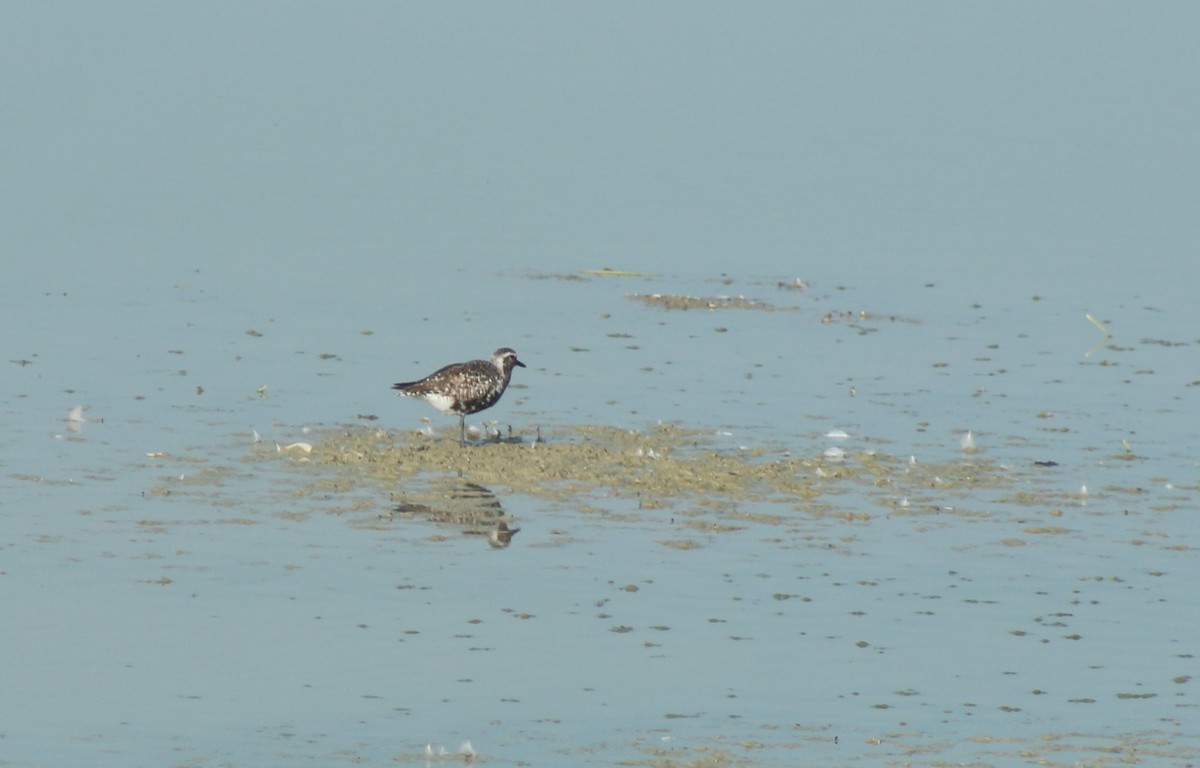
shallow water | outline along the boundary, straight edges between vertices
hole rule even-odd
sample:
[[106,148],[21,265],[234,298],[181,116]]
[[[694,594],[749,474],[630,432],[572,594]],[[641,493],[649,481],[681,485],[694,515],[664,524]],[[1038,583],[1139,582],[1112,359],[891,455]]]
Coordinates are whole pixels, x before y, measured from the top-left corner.
[[[187,342],[188,325],[221,313],[220,289],[160,290],[141,312],[175,320],[176,333],[130,321],[124,360],[78,392],[41,385],[72,363],[105,370],[84,348],[72,360],[35,348],[5,403],[12,425],[4,454],[7,540],[1,584],[10,613],[4,678],[29,698],[6,697],[4,744],[9,764],[116,764],[425,760],[426,743],[456,752],[464,740],[490,763],[538,762],[553,755],[577,764],[709,759],[767,764],[794,761],[1011,761],[1194,760],[1196,744],[1188,729],[1197,624],[1188,609],[1195,576],[1196,467],[1178,411],[1190,392],[1183,356],[1195,343],[1164,327],[1125,342],[1122,321],[1109,319],[1114,338],[1085,358],[1099,330],[1049,299],[922,314],[918,305],[876,305],[857,289],[785,291],[766,278],[744,279],[745,290],[779,309],[663,310],[629,298],[632,289],[715,295],[722,282],[663,276],[633,284],[613,278],[555,281],[495,272],[492,283],[533,303],[570,304],[601,320],[552,345],[506,336],[529,364],[499,406],[471,420],[512,428],[520,444],[454,446],[455,421],[385,391],[391,379],[424,369],[379,352],[369,383],[356,363],[396,343],[387,334],[311,329],[303,345],[234,327]],[[472,527],[393,512],[419,486],[322,465],[320,457],[342,433],[431,444],[485,488],[522,530],[508,549],[492,550]],[[707,455],[759,469],[784,461],[812,495],[774,488],[665,492],[636,473],[707,472]],[[557,482],[526,476],[522,458],[599,440],[577,423],[617,429],[619,471],[593,460]],[[802,336],[809,365],[790,369],[778,338]],[[72,294],[43,301],[87,316],[95,296]],[[993,319],[1018,303],[1033,307],[1018,325]],[[76,401],[98,422],[62,423]],[[854,307],[848,319],[826,318],[835,307]],[[313,453],[276,446],[309,441]],[[428,416],[434,435],[416,434]]]
[[[12,75],[0,316],[6,374],[0,387],[0,595],[6,615],[0,647],[0,766],[430,764],[475,758],[496,765],[1193,765],[1200,758],[1195,730],[1197,527],[1196,181],[1193,8],[974,7],[953,13],[789,4],[755,15],[715,6],[663,3],[612,16],[595,6],[526,15],[507,7],[293,6],[284,20],[260,7],[164,7],[154,14],[41,5],[0,10],[5,47],[27,66]],[[498,406],[470,418],[474,445],[458,448],[456,422],[388,387],[505,345],[527,362]],[[488,546],[497,518],[521,529],[506,549]]]

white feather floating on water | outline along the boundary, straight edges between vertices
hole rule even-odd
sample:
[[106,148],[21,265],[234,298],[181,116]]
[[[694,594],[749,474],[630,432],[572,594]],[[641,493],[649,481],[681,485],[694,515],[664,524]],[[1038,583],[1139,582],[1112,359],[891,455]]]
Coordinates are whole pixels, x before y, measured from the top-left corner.
[[75,433],[80,432],[84,423],[103,423],[104,419],[89,419],[84,416],[84,412],[87,407],[83,405],[77,405],[68,409],[67,414],[64,420],[66,422],[68,431]]

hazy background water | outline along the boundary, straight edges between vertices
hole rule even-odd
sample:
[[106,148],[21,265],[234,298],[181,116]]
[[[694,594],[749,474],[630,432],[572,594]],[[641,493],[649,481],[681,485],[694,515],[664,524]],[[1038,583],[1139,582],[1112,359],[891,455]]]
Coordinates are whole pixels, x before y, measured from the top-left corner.
[[[616,263],[651,270],[796,272],[828,264],[855,275],[893,264],[925,272],[990,265],[1011,278],[1057,276],[1064,261],[1103,279],[1195,267],[1198,105],[1189,97],[1197,67],[1196,10],[1188,3],[919,4],[551,4],[458,5],[265,3],[188,5],[51,3],[4,9],[4,44],[13,69],[6,82],[4,241],[17,278],[95,280],[89,271],[124,271],[129,284],[191,268],[214,269],[232,281],[262,280],[263,294],[322,300],[338,308],[423,295],[430,263],[482,271],[473,290],[486,292],[486,266],[572,269]],[[330,271],[362,281],[348,296],[330,289]]]
[[[0,462],[6,547],[1,583],[13,626],[7,638],[0,760],[26,765],[182,762],[285,763],[278,746],[301,734],[287,759],[297,763],[347,750],[381,760],[444,732],[487,737],[492,754],[533,757],[554,733],[523,709],[490,730],[483,710],[364,712],[363,667],[328,656],[331,647],[378,653],[385,669],[395,640],[356,646],[357,635],[312,636],[312,614],[345,605],[346,623],[410,626],[368,596],[395,590],[394,561],[416,557],[426,572],[465,571],[436,586],[455,596],[483,577],[529,595],[545,588],[546,559],[487,561],[412,547],[400,534],[349,539],[340,520],[141,535],[136,500],[165,474],[145,453],[235,454],[249,446],[250,431],[296,440],[305,426],[378,415],[385,426],[412,427],[425,410],[393,401],[386,385],[509,344],[530,364],[496,416],[526,424],[596,423],[640,427],[663,418],[733,432],[732,443],[782,438],[798,453],[819,453],[818,434],[833,426],[888,441],[897,452],[952,454],[966,428],[999,460],[1051,458],[1066,466],[1058,490],[1116,482],[1148,487],[1195,484],[1198,256],[1200,13],[1193,4],[1058,3],[726,4],[41,3],[0,8],[4,76],[0,334],[6,353]],[[1150,579],[1162,607],[1120,627],[1104,659],[1118,658],[1138,627],[1180,652],[1193,654],[1197,625],[1184,608],[1197,568],[1187,549],[1118,568],[1144,574],[1165,558],[1172,580]],[[634,731],[669,707],[649,693],[609,689],[597,708],[542,690],[541,717],[563,716],[567,746]],[[742,542],[661,561],[691,574],[667,596],[705,614],[719,568],[738,586],[793,568]],[[640,679],[637,658],[550,627],[519,645],[574,643],[631,671],[613,678],[711,702],[733,685],[688,688],[712,665],[710,646],[675,652],[669,675]],[[1101,529],[1028,558],[1021,575],[1062,559],[1064,590],[1098,557],[1129,558],[1136,528]],[[797,311],[665,314],[622,297],[647,292],[750,295]],[[746,656],[746,720],[777,711],[793,689],[837,689],[836,678],[771,688],[777,654]],[[191,557],[211,602],[184,621],[176,599],[129,586]],[[892,727],[891,715],[800,698],[795,719],[830,729]],[[564,605],[603,595],[593,587],[646,555],[635,546],[562,583]],[[1174,707],[1104,709],[1093,721],[1140,731],[1195,706],[1176,687]],[[353,690],[299,705],[282,683],[298,663],[322,686],[350,678]],[[1168,489],[1157,530],[1194,547],[1194,524]],[[427,637],[456,631],[475,603],[422,617]],[[71,434],[60,419],[81,402],[105,422]],[[919,551],[887,567],[945,585],[947,568],[921,575]],[[649,277],[563,280],[606,265]],[[331,549],[308,568],[285,569],[321,539]],[[887,538],[878,527],[863,551],[887,564]],[[1112,346],[1084,356],[1101,337],[1088,312],[1115,332]],[[868,311],[864,330],[824,313]],[[693,728],[739,738],[737,723]],[[1113,463],[1126,439],[1142,460]],[[243,672],[275,661],[255,687]],[[1043,711],[1024,721],[1011,729],[1026,738]],[[509,652],[500,666],[545,659]],[[777,287],[799,277],[812,286],[801,293]],[[1186,661],[1152,669],[1186,677]],[[934,548],[945,558],[964,544],[954,539]],[[955,720],[952,743],[974,733]]]

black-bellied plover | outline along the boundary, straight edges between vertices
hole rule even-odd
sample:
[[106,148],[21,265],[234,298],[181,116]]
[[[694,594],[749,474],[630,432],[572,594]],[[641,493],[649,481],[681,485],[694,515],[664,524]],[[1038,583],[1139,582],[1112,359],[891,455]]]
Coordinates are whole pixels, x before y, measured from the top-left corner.
[[508,386],[514,366],[525,367],[513,349],[504,347],[495,351],[489,360],[478,360],[448,365],[417,381],[396,383],[391,387],[404,395],[421,398],[440,411],[458,414],[460,419],[460,444],[465,444],[465,416],[487,409],[498,401]]

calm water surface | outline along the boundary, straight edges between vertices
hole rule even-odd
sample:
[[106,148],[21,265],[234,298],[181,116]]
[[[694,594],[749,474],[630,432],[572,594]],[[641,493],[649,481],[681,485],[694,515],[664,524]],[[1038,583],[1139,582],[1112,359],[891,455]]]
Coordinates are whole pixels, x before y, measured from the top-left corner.
[[[485,280],[512,305],[545,307],[557,322],[498,337],[479,330],[471,309],[415,320],[421,331],[337,318],[324,325],[301,303],[242,310],[244,297],[201,269],[114,307],[101,287],[30,297],[22,310],[34,329],[43,315],[77,319],[71,347],[33,332],[25,338],[27,364],[11,363],[3,460],[7,538],[2,587],[10,615],[4,678],[28,697],[6,696],[3,742],[9,764],[240,764],[421,757],[427,742],[456,751],[463,741],[499,764],[560,758],[582,764],[723,751],[755,761],[1008,760],[1024,749],[1063,762],[1100,760],[1115,741],[1185,763],[1196,749],[1188,729],[1197,622],[1187,608],[1197,571],[1193,522],[1197,471],[1186,413],[1195,340],[1165,319],[1179,309],[1148,297],[1102,300],[1112,338],[1087,355],[1102,335],[1069,300],[994,289],[980,302],[968,287],[930,280],[904,288],[817,279],[807,291],[781,289],[775,276],[608,278],[493,271]],[[836,496],[832,515],[763,506],[794,521],[702,536],[695,550],[663,546],[688,535],[670,511],[638,515],[634,499],[587,498],[572,506],[496,492],[524,529],[512,548],[500,552],[427,522],[380,520],[390,503],[376,487],[314,496],[286,462],[254,460],[273,444],[307,439],[306,428],[369,422],[393,430],[454,426],[421,404],[392,398],[390,381],[446,362],[435,341],[462,356],[511,343],[529,364],[493,416],[520,429],[589,423],[649,429],[661,419],[712,432],[730,451],[759,446],[813,457],[832,444],[932,462],[990,461],[1012,473],[1004,489],[907,499],[881,487]],[[657,291],[711,297],[743,294],[775,305],[775,310],[659,310],[627,296]],[[446,316],[480,351],[435,330]],[[104,423],[62,422],[72,404]],[[345,511],[348,496],[365,501],[358,513]],[[968,429],[978,450],[961,450]]]
[[[672,4],[531,6],[201,4],[155,7],[42,3],[0,8],[0,38],[16,63],[6,81],[0,327],[0,527],[0,766],[229,766],[439,762],[467,742],[491,765],[733,764],[1195,765],[1198,544],[1197,178],[1196,7],[1183,3],[905,6]],[[872,451],[900,470],[879,482],[835,485],[817,500],[669,499],[657,510],[601,489],[564,500],[489,489],[523,529],[510,549],[494,551],[454,527],[389,517],[396,489],[354,482],[274,449],[341,429],[453,432],[454,420],[390,392],[389,385],[506,345],[526,362],[499,406],[472,419],[568,441],[582,424],[651,432],[660,422],[699,431],[705,449],[764,462],[844,450],[855,467]],[[755,301],[749,308],[671,310],[633,294]],[[989,483],[903,483],[904,467],[985,473]]]

